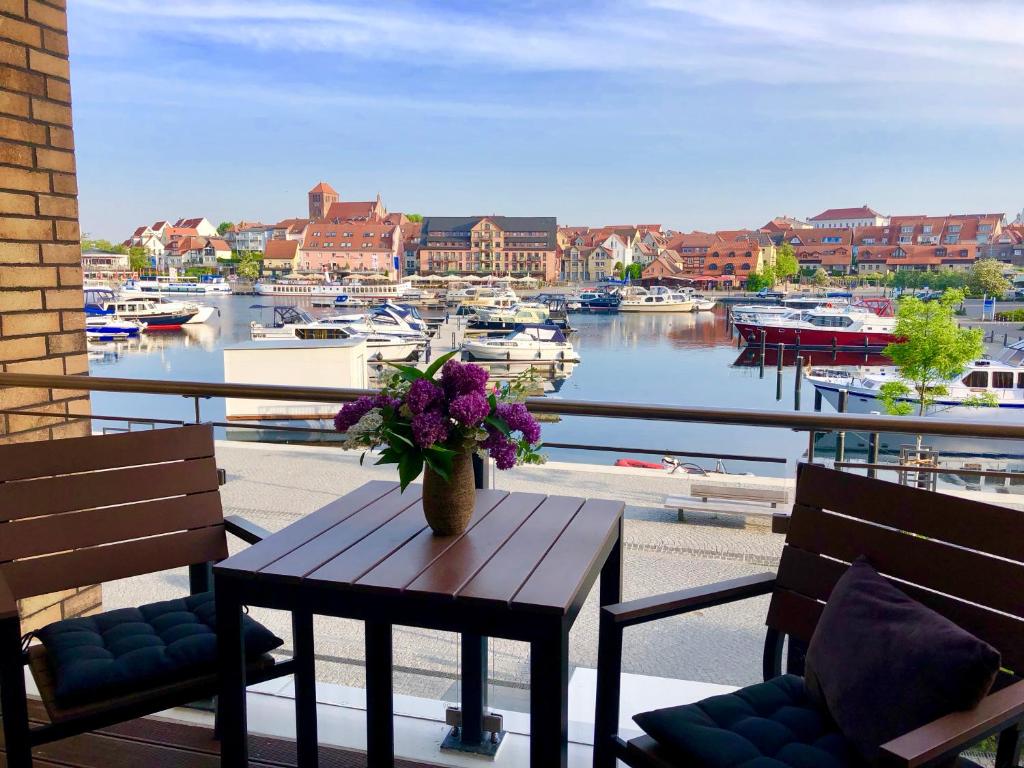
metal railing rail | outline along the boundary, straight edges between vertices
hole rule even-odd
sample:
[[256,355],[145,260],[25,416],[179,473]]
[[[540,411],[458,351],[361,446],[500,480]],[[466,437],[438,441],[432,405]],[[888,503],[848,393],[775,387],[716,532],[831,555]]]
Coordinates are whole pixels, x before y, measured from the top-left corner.
[[[830,414],[719,408],[713,407],[623,403],[603,403],[545,398],[528,398],[525,403],[533,413],[586,417],[704,423],[727,425],[770,427],[812,432],[847,431],[976,437],[998,439],[1024,439],[1024,425],[912,417],[838,413]],[[0,373],[0,386],[185,396],[343,403],[367,394],[375,394],[375,390],[135,379],[38,374]]]

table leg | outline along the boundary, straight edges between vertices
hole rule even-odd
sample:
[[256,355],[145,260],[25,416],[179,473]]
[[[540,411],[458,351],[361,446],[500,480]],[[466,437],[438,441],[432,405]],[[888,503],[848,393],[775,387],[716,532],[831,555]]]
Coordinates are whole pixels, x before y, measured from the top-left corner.
[[248,764],[247,745],[245,659],[242,629],[242,607],[238,592],[230,580],[217,576],[215,589],[218,643],[218,664],[220,672],[220,689],[218,701],[218,720],[221,742],[221,765],[225,768],[246,768]]
[[560,622],[544,632],[541,638],[531,641],[530,658],[530,726],[531,730],[530,751],[530,764],[532,768],[567,768],[568,708],[568,626]]
[[294,676],[295,692],[297,763],[299,768],[313,768],[318,765],[318,743],[313,616],[309,611],[297,611],[292,613],[293,639],[293,657],[296,663]]
[[[595,718],[593,767],[598,768],[614,768],[616,759],[611,747],[611,740],[617,734],[620,703],[622,637],[621,628],[614,625],[602,612],[600,620]],[[622,601],[622,562],[623,520],[619,519],[618,538],[601,570],[599,599],[601,607]]]
[[462,634],[461,638],[462,686],[461,704],[462,710],[462,719],[461,740],[463,744],[480,744],[483,738],[483,717],[486,704],[487,646],[488,638],[477,635]]
[[392,654],[392,624],[381,622],[365,621],[367,739],[367,768],[393,768],[394,758]]

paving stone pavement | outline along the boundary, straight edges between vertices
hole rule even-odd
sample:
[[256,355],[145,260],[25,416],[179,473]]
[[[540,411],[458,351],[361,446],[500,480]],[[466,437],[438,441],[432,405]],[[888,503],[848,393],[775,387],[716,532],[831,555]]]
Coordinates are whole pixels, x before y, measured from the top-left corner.
[[[624,590],[628,599],[776,569],[783,541],[761,521],[746,525],[739,518],[699,518],[679,524],[675,511],[660,507],[666,495],[682,493],[686,477],[566,464],[552,464],[497,473],[495,486],[508,489],[624,500],[627,505]],[[227,471],[227,484],[221,489],[226,513],[238,513],[273,532],[372,479],[395,479],[393,467],[359,466],[357,455],[335,449],[301,446],[274,446],[223,441],[217,444],[218,465]],[[767,599],[760,598],[630,629],[625,636],[624,668],[627,672],[737,685],[758,681]],[[457,635],[396,626],[394,639],[396,692],[432,698],[458,699]],[[319,679],[359,687],[363,685],[363,640],[361,623],[318,616],[315,622]],[[492,705],[520,709],[528,702],[529,660],[527,644],[498,639],[491,640]],[[179,596],[187,589],[187,573],[183,570],[104,584],[104,607],[109,609]],[[589,597],[571,633],[571,664],[595,667],[597,646],[597,589]],[[253,614],[286,640],[285,651],[290,647],[290,624],[284,613],[253,609]],[[246,546],[232,541],[232,552]]]

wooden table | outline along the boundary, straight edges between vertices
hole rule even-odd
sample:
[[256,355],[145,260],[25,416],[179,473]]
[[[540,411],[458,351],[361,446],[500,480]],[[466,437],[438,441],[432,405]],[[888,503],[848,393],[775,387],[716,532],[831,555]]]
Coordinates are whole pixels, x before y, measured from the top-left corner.
[[368,767],[393,766],[392,624],[465,633],[471,637],[502,637],[531,643],[531,766],[548,768],[567,765],[568,632],[599,573],[601,605],[621,601],[621,560],[622,502],[480,489],[468,530],[460,536],[435,537],[423,519],[419,486],[410,486],[403,495],[395,483],[371,482],[215,566],[217,613],[222,690],[219,702],[223,767],[247,767],[244,659],[240,633],[243,605],[289,610],[293,615],[298,763],[302,768],[316,764],[317,742],[312,617],[315,613],[365,621]]

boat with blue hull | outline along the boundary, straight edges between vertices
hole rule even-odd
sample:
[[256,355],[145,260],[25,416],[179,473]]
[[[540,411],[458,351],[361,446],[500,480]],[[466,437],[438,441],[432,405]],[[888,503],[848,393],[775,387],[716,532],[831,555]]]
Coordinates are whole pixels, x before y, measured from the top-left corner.
[[85,290],[85,310],[87,317],[108,317],[145,323],[148,330],[165,330],[176,329],[190,322],[200,314],[201,308],[195,304],[148,297],[127,298],[119,297],[111,289],[89,288]]

